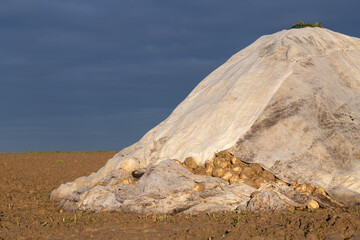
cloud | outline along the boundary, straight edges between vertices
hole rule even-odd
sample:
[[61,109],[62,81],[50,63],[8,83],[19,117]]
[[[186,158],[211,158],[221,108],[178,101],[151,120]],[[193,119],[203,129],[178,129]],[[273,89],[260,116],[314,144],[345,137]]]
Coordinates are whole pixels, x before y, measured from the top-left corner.
[[137,141],[143,136],[144,132],[138,131],[139,125],[145,132],[149,130],[166,118],[172,109],[150,108],[144,108],[131,111],[121,112],[115,112],[110,114],[100,115],[95,113],[91,114],[89,113],[80,115],[58,116],[54,115],[40,116],[35,116],[13,119],[9,121],[0,120],[0,132],[8,138],[0,138],[0,151],[4,152],[35,151],[73,151],[96,150],[120,150]]

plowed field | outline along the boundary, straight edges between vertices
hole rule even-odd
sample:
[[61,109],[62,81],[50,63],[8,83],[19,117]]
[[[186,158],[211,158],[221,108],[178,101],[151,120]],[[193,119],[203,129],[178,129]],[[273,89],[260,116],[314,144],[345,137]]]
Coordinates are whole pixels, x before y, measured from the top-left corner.
[[291,212],[269,213],[226,213],[189,216],[151,215],[125,214],[118,212],[93,213],[71,212],[64,212],[56,207],[56,202],[51,201],[48,197],[50,192],[61,184],[71,181],[81,176],[88,175],[103,166],[116,152],[48,152],[44,153],[0,153],[0,239],[161,239],[360,239],[360,206],[338,209],[299,210]]

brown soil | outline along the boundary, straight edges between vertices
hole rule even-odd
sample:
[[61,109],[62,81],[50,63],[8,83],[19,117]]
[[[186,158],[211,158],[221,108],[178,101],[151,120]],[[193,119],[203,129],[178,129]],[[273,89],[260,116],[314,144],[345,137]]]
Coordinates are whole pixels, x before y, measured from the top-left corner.
[[302,210],[273,213],[227,213],[190,216],[150,215],[126,214],[117,212],[93,213],[83,213],[63,212],[55,207],[56,203],[49,200],[48,196],[51,190],[66,182],[71,181],[80,176],[88,175],[103,166],[107,160],[113,156],[116,152],[91,152],[55,153],[0,153],[0,239],[360,239],[360,207],[308,210]]

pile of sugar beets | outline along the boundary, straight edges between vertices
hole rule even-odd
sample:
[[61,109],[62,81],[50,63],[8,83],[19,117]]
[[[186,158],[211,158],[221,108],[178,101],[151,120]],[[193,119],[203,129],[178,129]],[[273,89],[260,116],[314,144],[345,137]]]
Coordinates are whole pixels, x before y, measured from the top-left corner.
[[[299,184],[295,182],[293,183],[287,183],[279,179],[273,174],[267,171],[258,163],[247,163],[240,160],[229,152],[227,150],[215,153],[214,157],[203,166],[198,166],[194,158],[190,157],[186,158],[183,163],[177,160],[174,161],[194,174],[211,176],[219,178],[223,180],[230,185],[236,183],[244,183],[256,189],[267,183],[275,183],[284,185],[290,187],[296,191],[301,195],[305,195],[311,197],[311,199],[305,207],[298,207],[295,209],[304,209],[302,208],[316,209],[322,207],[343,207],[344,205],[329,196],[324,189],[320,187],[316,187],[312,184],[306,183]],[[138,179],[140,179],[144,172],[142,171],[135,171],[132,173],[133,179],[120,179],[117,184],[122,183],[136,185]],[[202,184],[198,184],[192,189],[195,191],[203,192],[206,187]],[[254,191],[250,197],[253,198],[261,191]],[[270,184],[268,188],[274,188]]]
[[257,163],[245,163],[227,151],[222,151],[215,154],[213,158],[203,166],[198,166],[193,158],[188,156],[183,163],[176,160],[165,160],[154,166],[128,173],[123,171],[119,176],[115,174],[105,178],[94,185],[82,187],[63,199],[58,205],[65,210],[76,211],[80,210],[87,211],[113,211],[132,212],[146,214],[151,212],[156,213],[189,214],[204,212],[243,211],[277,211],[289,209],[302,209],[306,208],[313,209],[331,207],[343,207],[345,206],[328,195],[324,189],[309,183],[287,183],[279,179]]
[[[312,195],[312,200],[308,203],[306,207],[312,209],[316,209],[320,207],[319,203],[320,201],[322,207],[329,206],[338,206],[342,208],[343,204],[330,197],[321,186],[317,188],[312,184],[308,183],[299,184],[295,182],[293,183],[287,183],[279,179],[273,174],[263,169],[261,165],[257,163],[246,163],[240,160],[229,152],[227,151],[222,151],[215,154],[211,161],[207,162],[204,167],[198,166],[192,157],[187,158],[183,163],[176,160],[176,162],[190,171],[195,174],[207,175],[220,178],[230,184],[239,183],[244,183],[257,189],[267,183],[273,182],[291,187],[293,189],[303,195]],[[257,195],[260,191],[255,191],[251,194],[251,198]]]

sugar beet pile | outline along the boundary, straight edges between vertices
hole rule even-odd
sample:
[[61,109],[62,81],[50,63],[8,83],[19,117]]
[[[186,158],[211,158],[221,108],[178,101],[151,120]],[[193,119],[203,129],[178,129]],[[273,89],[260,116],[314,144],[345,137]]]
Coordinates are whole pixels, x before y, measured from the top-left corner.
[[87,177],[78,178],[73,182],[62,185],[51,193],[51,198],[59,201],[63,209],[74,210],[99,211],[114,210],[143,213],[189,213],[243,210],[256,211],[273,211],[291,208],[304,208],[333,207],[360,202],[360,129],[359,125],[360,109],[360,40],[325,29],[315,28],[286,30],[263,37],[236,54],[202,81],[168,118],[151,130],[137,143],[124,149],[107,162],[103,168]]

